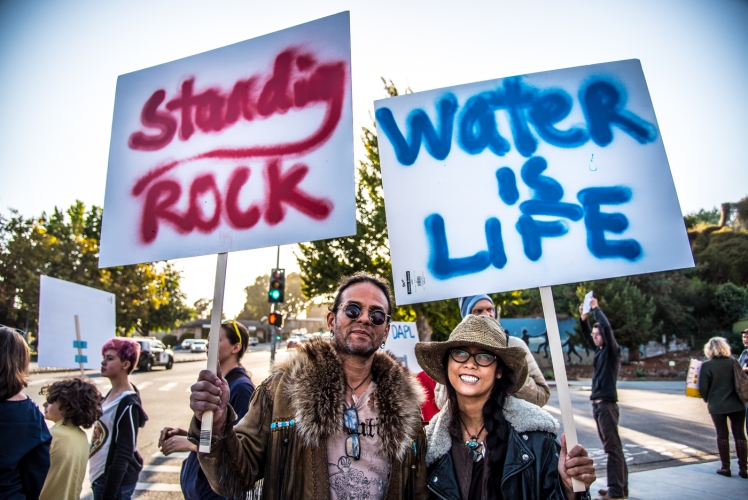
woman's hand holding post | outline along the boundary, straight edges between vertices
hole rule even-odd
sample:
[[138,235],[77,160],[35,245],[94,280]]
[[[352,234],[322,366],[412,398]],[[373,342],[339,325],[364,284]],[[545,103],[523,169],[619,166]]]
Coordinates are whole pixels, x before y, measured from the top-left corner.
[[576,498],[572,485],[572,478],[582,481],[587,490],[596,479],[594,463],[583,446],[577,445],[567,452],[565,435],[562,434],[561,439],[562,446],[559,455],[558,469],[564,489],[565,494],[568,499],[572,500]]

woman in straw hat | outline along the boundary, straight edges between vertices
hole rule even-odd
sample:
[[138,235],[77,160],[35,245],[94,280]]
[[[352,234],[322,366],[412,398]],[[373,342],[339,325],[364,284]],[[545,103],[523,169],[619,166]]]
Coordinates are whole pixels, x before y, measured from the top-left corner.
[[426,456],[428,471],[428,486],[435,497],[451,500],[470,499],[578,499],[572,488],[571,477],[579,479],[588,487],[595,479],[594,464],[582,446],[576,446],[567,453],[564,438],[559,446],[555,432],[559,424],[551,415],[537,406],[510,396],[523,386],[528,372],[524,351],[517,347],[507,347],[507,336],[497,321],[489,317],[469,315],[455,328],[447,342],[422,342],[416,345],[416,356],[420,365],[429,376],[447,387],[448,401],[426,429],[428,446]]

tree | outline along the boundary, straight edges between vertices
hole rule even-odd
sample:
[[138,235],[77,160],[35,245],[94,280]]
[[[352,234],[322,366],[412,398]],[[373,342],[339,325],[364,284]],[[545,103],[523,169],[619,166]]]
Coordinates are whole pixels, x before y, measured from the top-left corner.
[[728,282],[719,286],[715,291],[712,303],[722,317],[724,328],[729,330],[733,323],[747,316],[748,314],[748,290]]
[[692,212],[683,217],[686,225],[687,229],[692,229],[699,225],[717,225],[720,220],[720,211],[716,207],[711,210],[707,210],[701,209],[697,212]]
[[[646,296],[632,283],[628,277],[621,277],[608,280],[580,283],[577,289],[577,298],[580,304],[588,290],[594,290],[595,295],[598,299],[600,307],[605,313],[609,320],[617,341],[620,345],[629,349],[629,361],[637,361],[639,357],[639,346],[656,338],[661,329],[661,324],[654,323],[653,319],[656,309],[653,299]],[[578,317],[578,308],[575,315]]]
[[179,289],[180,273],[169,264],[142,264],[98,269],[98,259],[102,209],[93,205],[88,211],[82,202],[78,201],[63,212],[56,207],[49,218],[45,213],[40,217],[27,219],[12,210],[10,218],[0,218],[0,322],[25,328],[27,322],[29,330],[37,330],[39,286],[39,275],[45,275],[114,293],[116,297],[116,320],[120,334],[138,331],[146,335],[152,331],[170,329],[182,320],[191,318],[195,312],[184,304],[184,297]]
[[198,318],[205,318],[212,309],[211,304],[212,304],[212,300],[205,298],[201,298],[194,302],[193,307],[195,311],[195,316]]
[[[268,302],[268,294],[270,279],[269,275],[263,275],[256,278],[254,284],[245,288],[246,299],[244,307],[242,311],[236,319],[253,320],[258,321],[269,314],[271,310],[272,304]],[[278,304],[278,310],[287,317],[296,317],[304,311],[309,303],[309,301],[302,291],[302,280],[299,273],[291,273],[286,275],[285,290],[285,298],[284,302]]]
[[258,321],[269,314],[271,306],[268,302],[267,297],[269,286],[269,276],[268,274],[256,277],[255,282],[244,289],[246,296],[245,304],[243,309],[237,317],[237,319],[250,320],[254,320]]

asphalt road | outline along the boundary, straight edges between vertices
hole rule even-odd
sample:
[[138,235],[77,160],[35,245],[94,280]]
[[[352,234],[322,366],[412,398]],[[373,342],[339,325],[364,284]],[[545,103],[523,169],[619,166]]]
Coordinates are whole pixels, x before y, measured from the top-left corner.
[[[621,434],[628,462],[632,471],[672,466],[714,460],[716,452],[715,435],[705,404],[699,399],[684,397],[685,382],[618,382],[621,413]],[[132,375],[132,381],[139,389],[149,421],[138,437],[138,448],[145,461],[145,467],[140,477],[135,497],[141,500],[170,500],[183,499],[179,484],[179,473],[184,456],[162,456],[157,446],[160,430],[166,426],[186,427],[190,421],[189,390],[206,361],[175,363],[172,370],[157,368],[148,373],[136,372]],[[596,429],[589,402],[589,382],[573,382],[571,394],[579,440],[595,459],[599,477],[605,475],[605,457]],[[243,362],[256,384],[267,378],[269,366],[269,351],[255,350],[246,355]],[[44,399],[37,393],[44,384],[76,373],[43,373],[31,376],[31,384],[26,393],[40,405]],[[88,374],[105,394],[108,389],[108,381],[92,370]],[[545,408],[560,420],[556,390]],[[90,488],[85,483],[82,498],[90,500]],[[279,352],[279,360],[287,355],[283,347]]]

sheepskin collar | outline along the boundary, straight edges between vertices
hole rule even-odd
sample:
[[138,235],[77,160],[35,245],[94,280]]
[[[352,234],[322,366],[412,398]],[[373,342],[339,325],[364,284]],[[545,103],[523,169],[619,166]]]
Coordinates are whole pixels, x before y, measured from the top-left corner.
[[[343,416],[346,406],[345,395],[345,379],[340,360],[332,344],[322,339],[301,344],[297,355],[273,369],[272,378],[279,380],[283,398],[289,402],[289,409],[296,422],[296,431],[305,446],[318,448],[324,446],[328,438],[343,430]],[[379,415],[380,438],[383,452],[392,460],[402,460],[410,444],[411,439],[415,439],[421,427],[421,417],[420,404],[424,398],[422,390],[416,379],[389,354],[377,351],[372,364],[372,380],[378,385],[373,396]]]
[[[504,416],[514,430],[519,433],[536,431],[555,432],[559,426],[559,422],[546,411],[535,405],[520,399],[508,396],[503,410]],[[451,449],[452,438],[449,429],[451,418],[451,412],[448,400],[441,411],[431,420],[430,424],[426,429],[427,446],[426,465],[429,466]]]

